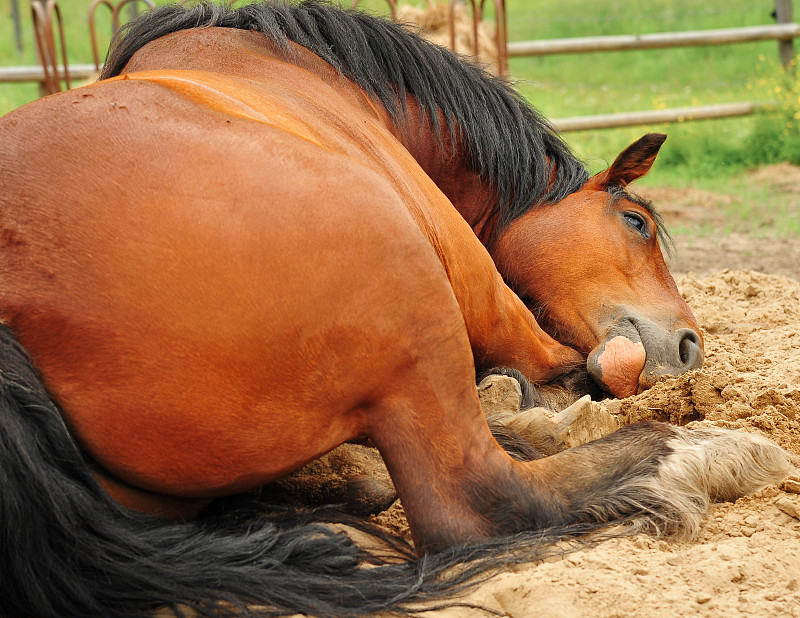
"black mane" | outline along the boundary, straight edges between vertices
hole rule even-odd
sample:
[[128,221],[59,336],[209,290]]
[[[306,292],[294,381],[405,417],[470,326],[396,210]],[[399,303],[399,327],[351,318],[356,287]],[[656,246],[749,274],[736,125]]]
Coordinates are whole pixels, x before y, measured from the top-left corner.
[[166,6],[145,14],[124,27],[112,43],[101,79],[118,75],[136,51],[155,39],[180,30],[210,26],[260,31],[290,52],[288,41],[292,41],[312,51],[383,104],[401,128],[406,93],[413,94],[420,102],[441,138],[443,128],[439,126],[437,110],[441,110],[449,127],[467,147],[473,169],[497,190],[500,228],[508,224],[533,206],[558,201],[579,189],[588,177],[588,172],[550,125],[509,84],[462,60],[452,53],[428,42],[400,25],[356,11],[348,11],[313,0],[294,5],[272,2],[252,4],[233,9],[206,3],[189,8],[174,5]]

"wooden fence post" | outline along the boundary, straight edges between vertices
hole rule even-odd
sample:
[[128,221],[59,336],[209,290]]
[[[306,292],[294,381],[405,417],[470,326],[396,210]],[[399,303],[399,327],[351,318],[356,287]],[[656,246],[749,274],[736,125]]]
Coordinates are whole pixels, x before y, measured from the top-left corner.
[[[792,0],[775,0],[775,20],[779,24],[792,22]],[[779,40],[778,44],[779,50],[779,57],[782,64],[787,69],[794,59],[793,39],[787,39],[785,40]]]

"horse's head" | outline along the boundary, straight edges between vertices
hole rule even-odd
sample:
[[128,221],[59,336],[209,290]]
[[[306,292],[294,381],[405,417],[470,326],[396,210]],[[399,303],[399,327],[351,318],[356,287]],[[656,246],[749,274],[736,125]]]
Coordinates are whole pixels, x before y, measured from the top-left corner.
[[594,380],[614,395],[622,398],[651,387],[661,375],[679,375],[703,365],[703,340],[693,314],[681,296],[666,265],[659,244],[659,237],[668,239],[657,214],[648,203],[625,192],[626,185],[648,172],[666,135],[649,133],[623,151],[608,169],[590,178],[581,189],[558,203],[532,209],[501,231],[491,253],[508,283],[532,309],[543,328],[555,338],[587,355],[587,368]]

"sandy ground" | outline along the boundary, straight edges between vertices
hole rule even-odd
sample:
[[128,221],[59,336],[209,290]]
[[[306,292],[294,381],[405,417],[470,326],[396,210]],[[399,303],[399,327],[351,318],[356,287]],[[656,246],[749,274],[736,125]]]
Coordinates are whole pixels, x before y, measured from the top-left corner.
[[[721,194],[692,189],[638,187],[634,184],[632,188],[636,193],[652,201],[664,218],[668,229],[674,233],[676,229],[688,229],[703,230],[703,235],[675,235],[675,251],[669,263],[670,269],[676,277],[692,272],[698,275],[706,275],[726,269],[735,270],[747,269],[769,274],[787,276],[800,281],[800,241],[796,238],[777,238],[763,229],[755,229],[747,233],[725,233],[730,224],[725,220],[724,207],[743,199],[740,195]],[[781,206],[800,216],[800,167],[784,163],[761,168],[749,173],[748,183],[768,188],[783,198]],[[769,217],[765,215],[764,220],[768,225]],[[743,225],[734,225],[741,230]]]
[[[509,617],[646,617],[709,616],[800,617],[800,498],[796,486],[769,487],[752,496],[714,506],[698,539],[674,543],[643,535],[607,541],[588,549],[504,573],[474,591],[467,599]],[[773,439],[794,455],[794,465],[800,464],[800,241],[755,238],[740,235],[676,238],[677,252],[670,265],[678,284],[704,331],[707,359],[702,371],[662,383],[645,393],[613,404],[611,409],[627,421],[654,418],[680,424],[705,423],[761,433]],[[650,189],[640,191],[655,201],[669,225],[691,218],[714,221],[719,197],[685,190]],[[780,166],[760,171],[767,183],[800,176],[800,169]],[[430,613],[437,618],[487,615],[462,608]],[[800,182],[787,191],[800,192]]]

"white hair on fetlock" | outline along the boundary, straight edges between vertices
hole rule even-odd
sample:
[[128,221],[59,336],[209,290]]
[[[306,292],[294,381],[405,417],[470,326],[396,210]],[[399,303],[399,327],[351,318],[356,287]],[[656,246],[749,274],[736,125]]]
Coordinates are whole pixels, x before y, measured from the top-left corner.
[[620,491],[629,496],[636,496],[636,500],[645,512],[631,523],[634,529],[664,535],[693,538],[698,534],[711,502],[732,501],[782,480],[793,471],[786,451],[771,441],[759,435],[728,429],[712,428],[688,429],[674,426],[674,434],[665,444],[673,451],[659,463],[657,474],[648,478],[635,478]]

